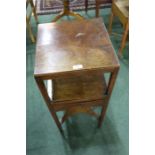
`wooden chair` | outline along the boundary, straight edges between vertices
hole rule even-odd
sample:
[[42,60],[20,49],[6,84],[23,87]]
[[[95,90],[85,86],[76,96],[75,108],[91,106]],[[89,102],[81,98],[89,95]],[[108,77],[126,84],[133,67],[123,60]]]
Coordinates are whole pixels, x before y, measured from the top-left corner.
[[[30,37],[32,42],[35,43],[35,39],[36,41],[34,34],[33,36],[31,24],[30,22],[32,14],[33,13],[36,23],[37,25],[38,23],[38,18],[36,12],[36,8],[33,2],[33,0],[26,0],[26,26],[28,30],[29,34]],[[30,10],[31,9],[29,13],[28,7],[30,6]]]
[[111,34],[112,30],[112,24],[114,16],[117,16],[122,24],[123,26],[124,32],[122,38],[121,44],[120,46],[118,55],[121,57],[123,52],[123,50],[125,46],[126,40],[128,35],[129,27],[129,1],[127,0],[113,0],[112,4],[112,8],[109,24],[109,34]]

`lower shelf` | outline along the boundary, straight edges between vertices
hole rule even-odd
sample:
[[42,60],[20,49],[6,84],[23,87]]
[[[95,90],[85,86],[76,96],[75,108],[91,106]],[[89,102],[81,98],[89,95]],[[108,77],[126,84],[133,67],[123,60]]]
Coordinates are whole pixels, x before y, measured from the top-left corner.
[[62,102],[75,101],[75,100],[80,101],[85,101],[98,99],[102,99],[104,96],[106,89],[106,83],[103,75],[99,74],[101,75],[84,76],[68,78],[60,79],[56,79],[52,80],[52,89],[51,94],[52,92],[51,98],[52,96],[52,102],[55,103],[57,102],[58,103]]

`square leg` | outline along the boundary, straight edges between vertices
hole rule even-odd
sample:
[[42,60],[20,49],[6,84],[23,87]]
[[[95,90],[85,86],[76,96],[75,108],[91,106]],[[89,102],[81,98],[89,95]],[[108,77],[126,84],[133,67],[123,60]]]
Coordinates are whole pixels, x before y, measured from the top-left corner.
[[42,79],[36,78],[35,79],[37,84],[42,95],[44,99],[51,114],[60,132],[63,133],[62,127],[60,122],[59,121],[59,120],[56,114],[56,110],[55,112],[51,105],[51,99],[50,99],[46,88],[44,83]]
[[111,73],[109,81],[108,86],[106,93],[108,96],[104,104],[103,103],[101,114],[99,118],[98,127],[101,127],[103,120],[105,116],[106,112],[110,97],[111,97],[112,91],[116,80],[119,69],[118,67],[116,70],[115,68],[115,71]]

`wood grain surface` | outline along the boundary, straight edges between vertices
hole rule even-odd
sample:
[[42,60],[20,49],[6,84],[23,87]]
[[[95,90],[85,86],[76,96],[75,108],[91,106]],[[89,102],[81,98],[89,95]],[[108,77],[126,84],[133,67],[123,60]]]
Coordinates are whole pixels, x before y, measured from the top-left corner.
[[[36,77],[39,77],[47,75],[51,75],[67,72],[71,72],[79,70],[82,71],[91,70],[108,69],[112,69],[119,66],[119,64],[113,48],[107,32],[105,27],[101,18],[89,20],[73,21],[66,21],[61,23],[57,23],[39,24],[38,29],[37,45],[36,48],[35,69],[34,73]],[[82,66],[79,68],[75,66],[81,65]]]

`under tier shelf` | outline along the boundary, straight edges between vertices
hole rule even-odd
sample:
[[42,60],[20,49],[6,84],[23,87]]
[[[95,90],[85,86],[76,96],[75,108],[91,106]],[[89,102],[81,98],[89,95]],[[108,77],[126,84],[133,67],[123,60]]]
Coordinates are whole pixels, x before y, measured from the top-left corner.
[[[51,82],[51,86],[52,88],[49,95],[51,97],[52,103],[57,103],[66,102],[71,103],[72,101],[75,102],[84,102],[94,100],[103,99],[105,95],[106,88],[106,84],[104,76],[100,74],[101,75],[84,76],[68,78],[60,79],[53,79]],[[49,84],[48,85],[49,87]]]

